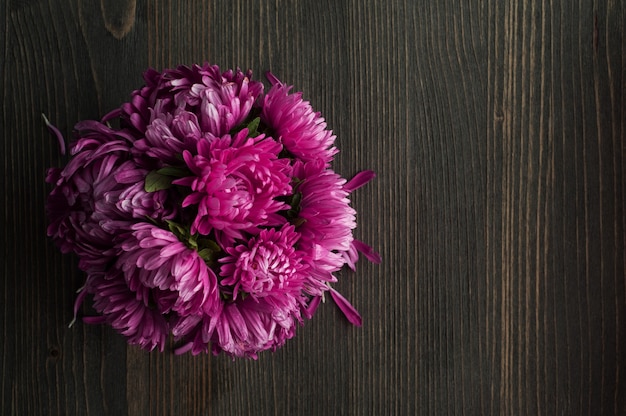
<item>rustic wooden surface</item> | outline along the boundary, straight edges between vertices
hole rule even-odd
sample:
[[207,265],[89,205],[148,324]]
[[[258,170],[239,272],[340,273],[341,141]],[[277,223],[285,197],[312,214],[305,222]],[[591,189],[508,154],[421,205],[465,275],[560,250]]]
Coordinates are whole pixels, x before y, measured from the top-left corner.
[[[625,283],[626,129],[626,8],[620,0],[503,1],[420,0],[366,1],[171,1],[5,0],[0,7],[2,134],[0,208],[2,251],[1,414],[8,415],[613,415],[626,414],[626,287]],[[232,361],[223,357],[147,353],[129,346],[109,328],[79,324],[68,330],[74,294],[84,280],[74,258],[61,255],[45,234],[45,168],[63,161],[41,118],[42,112],[66,134],[80,119],[97,118],[122,103],[141,82],[140,73],[149,66],[159,69],[207,60],[222,67],[252,68],[259,79],[267,69],[305,93],[339,137],[336,169],[347,177],[366,167],[379,172],[376,180],[353,195],[360,223],[356,236],[372,244],[384,258],[380,267],[362,262],[357,273],[342,273],[339,286],[365,317],[362,329],[350,327],[330,302],[279,352],[262,354],[258,361]]]

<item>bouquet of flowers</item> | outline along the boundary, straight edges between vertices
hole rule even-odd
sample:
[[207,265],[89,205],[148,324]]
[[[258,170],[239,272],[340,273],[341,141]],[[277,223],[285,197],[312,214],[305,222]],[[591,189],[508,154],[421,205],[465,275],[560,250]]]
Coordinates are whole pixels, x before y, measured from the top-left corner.
[[[75,301],[74,316],[88,294],[98,315],[82,317],[85,323],[106,323],[125,336],[130,344],[162,351],[170,335],[176,341],[175,353],[223,352],[234,357],[257,357],[258,352],[281,347],[305,318],[310,319],[327,291],[352,324],[361,325],[359,313],[331,285],[344,264],[353,269],[360,253],[376,263],[381,259],[370,247],[352,237],[357,217],[347,196],[374,177],[373,171],[363,171],[348,181],[332,170],[335,137],[319,113],[271,73],[266,74],[272,88],[265,94],[263,83],[253,80],[251,71],[231,70],[223,72],[216,66],[206,64],[144,73],[145,86],[133,92],[131,100],[98,121],[80,121],[75,127],[76,140],[70,146],[70,159],[64,168],[50,168],[46,180],[54,186],[48,198],[49,234],[63,253],[75,253],[87,278]],[[45,120],[59,139],[62,153],[66,147],[61,132]]]

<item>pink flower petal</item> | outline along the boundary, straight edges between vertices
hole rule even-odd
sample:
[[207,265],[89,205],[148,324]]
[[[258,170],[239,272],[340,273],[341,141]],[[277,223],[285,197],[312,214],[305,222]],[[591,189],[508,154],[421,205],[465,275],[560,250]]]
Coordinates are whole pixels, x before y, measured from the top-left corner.
[[101,120],[102,123],[106,123],[108,121],[117,118],[121,115],[122,111],[121,108],[117,108],[104,115]]
[[303,311],[304,315],[307,319],[311,319],[316,311],[322,299],[322,296],[314,296],[309,302],[309,303]]
[[357,173],[350,181],[348,181],[343,187],[343,189],[348,192],[351,192],[357,189],[366,184],[370,181],[376,176],[375,172],[368,170]]
[[347,299],[346,299],[334,289],[330,287],[330,292],[331,296],[336,304],[339,308],[344,314],[350,323],[358,327],[362,326],[362,318],[356,309],[351,305]]
[[368,245],[360,241],[355,239],[352,243],[355,248],[364,255],[367,259],[376,264],[381,264],[381,259],[380,255],[376,252]]
[[193,344],[193,342],[188,342],[179,347],[174,350],[175,355],[181,355],[186,353],[191,350],[192,350]]
[[98,325],[106,323],[106,317],[102,316],[92,316],[86,317],[88,316],[84,317],[83,318],[83,322],[87,324],[94,325]]
[[282,84],[280,80],[270,71],[266,71],[265,75],[271,85]]

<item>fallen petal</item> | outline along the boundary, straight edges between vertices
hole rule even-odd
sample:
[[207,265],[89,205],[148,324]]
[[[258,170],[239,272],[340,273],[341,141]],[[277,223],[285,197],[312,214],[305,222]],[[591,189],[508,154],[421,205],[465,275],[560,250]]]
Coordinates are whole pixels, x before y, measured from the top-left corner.
[[47,127],[56,137],[58,141],[60,152],[63,155],[67,154],[66,153],[66,147],[64,138],[59,129],[54,126],[54,125],[50,123],[46,116],[42,112],[42,117]]
[[349,181],[343,186],[343,189],[348,192],[351,192],[361,187],[366,184],[370,181],[376,176],[375,172],[370,170],[366,170],[358,173]]
[[344,298],[341,294],[332,288],[330,288],[330,293],[332,298],[339,308],[344,314],[350,323],[358,327],[362,326],[362,318],[356,309],[350,304],[348,300]]

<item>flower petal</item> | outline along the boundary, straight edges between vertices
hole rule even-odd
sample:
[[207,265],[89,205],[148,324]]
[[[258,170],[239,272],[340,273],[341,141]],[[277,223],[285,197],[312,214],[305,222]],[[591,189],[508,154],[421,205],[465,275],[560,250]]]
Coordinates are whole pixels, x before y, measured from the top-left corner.
[[304,315],[307,319],[311,319],[316,311],[322,299],[322,296],[314,296],[309,302],[307,306],[303,310]]
[[369,246],[361,241],[355,239],[352,243],[355,248],[364,255],[367,259],[376,264],[381,264],[381,259],[380,255],[376,252]]
[[61,155],[65,155],[66,153],[66,147],[64,138],[59,129],[54,126],[54,125],[50,123],[46,116],[42,112],[42,117],[48,129],[54,134],[58,141],[60,151]]
[[375,172],[370,170],[366,170],[358,173],[349,181],[343,186],[343,189],[348,192],[351,192],[357,189],[366,184],[370,181],[376,176]]
[[268,80],[272,86],[278,84],[282,84],[282,82],[270,71],[266,71],[265,75]]
[[358,327],[362,326],[362,318],[356,309],[350,304],[348,300],[344,298],[341,294],[334,289],[330,287],[330,293],[332,298],[339,308],[344,314],[350,323]]

